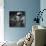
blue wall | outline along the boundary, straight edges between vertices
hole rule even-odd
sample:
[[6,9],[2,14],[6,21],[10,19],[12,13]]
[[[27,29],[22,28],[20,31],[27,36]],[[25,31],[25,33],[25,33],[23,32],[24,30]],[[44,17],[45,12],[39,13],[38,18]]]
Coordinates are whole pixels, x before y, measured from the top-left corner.
[[[5,40],[10,41],[17,41],[21,38],[25,36],[31,29],[32,28],[32,24],[34,17],[36,17],[35,11],[36,13],[37,9],[39,12],[40,6],[40,0],[4,0],[4,34],[5,38],[4,36]],[[17,10],[21,10],[26,12],[26,26],[22,28],[18,27],[17,29],[17,27],[11,28],[9,26],[9,11],[19,11]]]

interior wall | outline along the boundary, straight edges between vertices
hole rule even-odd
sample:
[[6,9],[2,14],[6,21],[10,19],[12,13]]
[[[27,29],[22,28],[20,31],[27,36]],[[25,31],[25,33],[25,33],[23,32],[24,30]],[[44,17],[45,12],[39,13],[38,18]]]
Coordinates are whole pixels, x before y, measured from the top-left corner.
[[[4,39],[8,41],[17,41],[21,38],[22,38],[30,31],[31,31],[34,17],[38,16],[36,15],[36,11],[37,13],[40,9],[40,0],[4,0]],[[26,26],[22,28],[23,27],[9,27],[9,11],[25,11],[26,17]]]
[[[44,22],[40,21],[40,25],[42,25],[46,27],[46,10],[43,12],[42,18],[43,16],[43,21]],[[41,10],[46,9],[46,4],[46,0],[40,0],[40,10],[43,11]]]

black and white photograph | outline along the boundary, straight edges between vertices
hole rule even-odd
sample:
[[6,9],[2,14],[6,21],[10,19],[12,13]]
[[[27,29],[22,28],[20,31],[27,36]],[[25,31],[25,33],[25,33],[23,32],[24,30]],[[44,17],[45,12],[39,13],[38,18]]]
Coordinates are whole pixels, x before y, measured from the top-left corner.
[[12,27],[25,27],[25,11],[10,11],[9,14],[9,26]]

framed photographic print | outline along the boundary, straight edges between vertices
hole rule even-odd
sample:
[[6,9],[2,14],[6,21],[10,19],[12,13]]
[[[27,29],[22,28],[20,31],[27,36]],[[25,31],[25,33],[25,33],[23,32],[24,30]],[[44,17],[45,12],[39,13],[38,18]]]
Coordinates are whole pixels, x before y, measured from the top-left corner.
[[9,11],[9,26],[12,27],[25,27],[25,20],[26,22],[25,15],[25,11]]

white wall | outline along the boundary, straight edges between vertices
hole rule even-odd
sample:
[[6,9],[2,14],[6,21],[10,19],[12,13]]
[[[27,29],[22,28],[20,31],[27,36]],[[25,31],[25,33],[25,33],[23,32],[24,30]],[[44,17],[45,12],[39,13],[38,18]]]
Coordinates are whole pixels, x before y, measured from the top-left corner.
[[[46,9],[46,0],[40,0],[40,7],[41,11],[44,9]],[[44,26],[46,26],[46,11],[44,11],[42,16],[44,21],[42,21],[44,22],[40,21],[41,23],[40,24]]]
[[0,42],[4,41],[4,10],[3,5],[4,7],[3,0],[0,0]]

